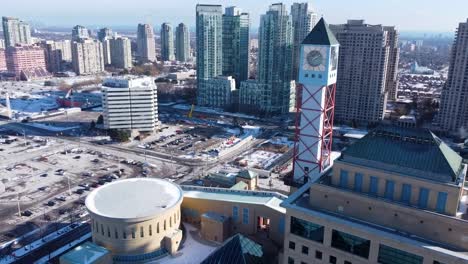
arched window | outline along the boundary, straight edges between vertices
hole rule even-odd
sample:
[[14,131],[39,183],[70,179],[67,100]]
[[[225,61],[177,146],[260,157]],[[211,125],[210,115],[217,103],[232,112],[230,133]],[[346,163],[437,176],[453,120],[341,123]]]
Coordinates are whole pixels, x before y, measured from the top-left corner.
[[164,225],[163,226],[165,232],[166,230],[166,220],[164,220]]
[[127,239],[127,234],[125,230],[123,232],[123,239]]
[[169,225],[172,229],[172,215],[169,220]]
[[152,225],[149,225],[149,236],[152,236]]
[[157,224],[157,233],[159,234],[160,231],[159,226],[159,221]]
[[132,228],[132,238],[135,239],[135,228]]
[[118,239],[119,237],[117,228],[116,227],[114,231],[115,235],[115,239]]
[[109,225],[107,228],[107,234],[109,238],[111,237],[111,233]]
[[142,225],[140,228],[140,237],[144,237],[144,229]]
[[105,236],[104,235],[104,227],[102,223],[101,225],[101,235]]

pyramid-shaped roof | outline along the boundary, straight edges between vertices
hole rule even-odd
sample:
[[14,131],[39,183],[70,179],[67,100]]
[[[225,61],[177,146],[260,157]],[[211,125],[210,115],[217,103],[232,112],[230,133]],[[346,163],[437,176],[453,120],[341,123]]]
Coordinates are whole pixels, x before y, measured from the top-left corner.
[[263,264],[263,253],[262,246],[247,238],[240,234],[237,234],[225,241],[222,246],[208,256],[205,260],[200,263],[204,264]]
[[308,35],[301,44],[316,45],[334,45],[339,44],[335,36],[326,23],[323,17],[319,21]]

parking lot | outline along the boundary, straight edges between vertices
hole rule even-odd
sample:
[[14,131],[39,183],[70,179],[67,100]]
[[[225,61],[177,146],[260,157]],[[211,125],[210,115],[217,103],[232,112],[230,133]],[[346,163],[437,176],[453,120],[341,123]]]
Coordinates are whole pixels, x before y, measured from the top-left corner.
[[[134,160],[130,159],[131,155],[117,155],[115,151],[102,151],[97,147],[86,147],[82,145],[66,143],[58,139],[52,139],[44,137],[16,136],[0,135],[0,242],[4,241],[47,223],[58,223],[72,221],[73,219],[85,217],[84,200],[89,191],[100,186],[121,178],[138,177],[154,177],[163,178],[177,176],[177,172],[184,172],[184,166],[167,164],[156,161],[146,162],[143,158]],[[28,226],[21,230],[17,228],[22,226]]]

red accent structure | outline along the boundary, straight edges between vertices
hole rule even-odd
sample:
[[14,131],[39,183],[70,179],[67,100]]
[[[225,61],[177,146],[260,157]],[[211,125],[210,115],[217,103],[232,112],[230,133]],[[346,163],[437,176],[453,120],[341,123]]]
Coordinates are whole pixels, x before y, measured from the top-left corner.
[[[307,182],[309,172],[317,169],[321,172],[330,165],[330,160],[332,151],[334,115],[335,103],[336,84],[334,84],[311,91],[304,89],[303,85],[299,84],[297,87],[296,95],[298,95],[296,103],[295,139],[294,154],[293,159],[294,163],[293,171],[290,179],[285,180],[285,183],[292,186],[300,186]],[[306,116],[304,117],[307,122],[306,124],[302,124],[302,128],[310,127],[311,125],[315,135],[301,134],[301,124],[300,124],[303,111],[320,111],[323,118],[322,128],[320,132],[320,127],[315,127],[313,123],[321,115],[317,115],[313,120],[308,120]],[[304,104],[310,100],[315,100],[314,96],[325,88],[325,101],[323,109],[310,109],[302,108],[303,102],[302,104],[304,98]],[[300,157],[308,151],[314,158],[314,160],[304,160]],[[313,155],[313,153],[310,149],[317,146],[321,142],[321,148],[318,155]],[[295,161],[301,161],[310,164],[308,172]],[[294,176],[297,169],[300,169],[304,176],[299,179],[294,180]],[[306,149],[299,153],[299,146],[301,142],[306,148]],[[309,138],[307,142],[302,139]],[[317,105],[322,105],[319,101]]]

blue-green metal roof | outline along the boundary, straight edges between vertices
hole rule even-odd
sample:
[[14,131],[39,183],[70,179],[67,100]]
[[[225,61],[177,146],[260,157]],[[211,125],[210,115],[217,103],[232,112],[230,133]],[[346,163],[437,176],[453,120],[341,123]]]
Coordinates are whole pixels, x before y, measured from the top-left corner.
[[260,264],[264,263],[263,258],[263,253],[262,246],[247,238],[240,234],[237,234],[225,241],[222,246],[208,256],[205,260],[200,263],[204,264]]
[[319,21],[308,35],[303,41],[302,44],[315,45],[334,45],[339,44],[339,43],[336,38],[332,31],[331,31],[323,18],[322,17]]
[[461,157],[440,139],[427,129],[406,129],[390,126],[382,126],[372,131],[366,136],[352,145],[342,152],[341,160],[349,162],[353,162],[355,158],[379,163],[390,167],[406,169],[414,175],[423,178],[445,183],[454,183],[463,168]]

